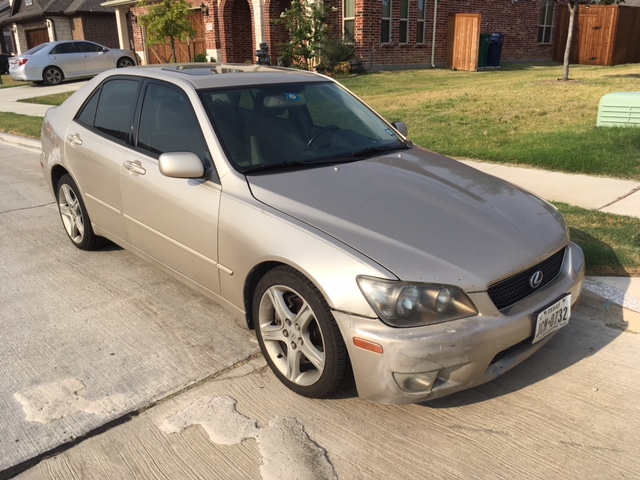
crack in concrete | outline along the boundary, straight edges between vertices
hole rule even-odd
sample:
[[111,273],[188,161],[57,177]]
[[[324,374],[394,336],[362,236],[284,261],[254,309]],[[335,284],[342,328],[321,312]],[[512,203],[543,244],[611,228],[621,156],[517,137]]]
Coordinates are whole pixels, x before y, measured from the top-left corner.
[[638,186],[630,191],[626,194],[621,196],[610,202],[596,209],[597,210],[601,210],[617,203],[622,200],[623,200],[636,193],[640,191],[640,186]]
[[0,211],[0,214],[5,214],[15,212],[28,210],[35,209],[55,204],[57,202],[53,201],[48,203],[27,207],[25,207],[13,209],[8,210]]

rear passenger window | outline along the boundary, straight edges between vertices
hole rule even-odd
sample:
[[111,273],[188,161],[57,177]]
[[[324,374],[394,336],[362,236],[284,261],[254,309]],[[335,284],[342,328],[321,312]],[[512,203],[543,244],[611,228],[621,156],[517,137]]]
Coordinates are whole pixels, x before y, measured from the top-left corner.
[[53,55],[61,54],[76,53],[76,51],[75,47],[73,43],[69,42],[70,43],[63,43],[58,45],[51,50],[50,54]]
[[[126,141],[131,129],[139,93],[140,82],[136,80],[118,79],[104,83],[99,94],[93,126],[95,129],[117,140]],[[84,111],[80,114],[79,118],[83,117]],[[85,108],[89,107],[92,101],[90,101]]]
[[96,91],[85,104],[81,110],[76,117],[76,121],[84,126],[88,128],[93,128],[95,117],[99,96],[99,91]]

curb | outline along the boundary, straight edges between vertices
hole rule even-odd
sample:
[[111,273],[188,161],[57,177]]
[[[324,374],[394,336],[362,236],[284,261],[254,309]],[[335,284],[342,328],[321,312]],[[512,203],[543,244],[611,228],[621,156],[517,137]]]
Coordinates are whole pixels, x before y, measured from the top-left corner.
[[592,278],[587,277],[584,282],[583,288],[588,291],[595,294],[624,308],[635,312],[640,313],[640,298],[632,294],[611,286]]
[[39,140],[33,139],[12,134],[4,133],[0,133],[0,141],[7,144],[24,148],[31,150],[37,153],[41,153],[41,145]]

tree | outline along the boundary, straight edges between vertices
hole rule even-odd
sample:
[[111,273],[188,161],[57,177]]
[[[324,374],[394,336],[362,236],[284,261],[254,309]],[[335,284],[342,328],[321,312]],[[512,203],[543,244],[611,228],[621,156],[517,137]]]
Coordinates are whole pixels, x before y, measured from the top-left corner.
[[159,3],[152,0],[143,0],[137,5],[143,7],[148,7],[147,12],[139,17],[139,22],[147,29],[147,44],[153,45],[165,44],[169,40],[172,56],[171,62],[177,62],[176,45],[176,40],[185,40],[194,38],[196,33],[190,21],[189,17],[192,7],[186,0],[161,0]]
[[574,27],[576,19],[576,13],[579,7],[579,0],[567,0],[567,6],[569,13],[569,21],[567,37],[564,55],[563,68],[563,74],[562,81],[569,81],[569,65],[570,59],[571,47],[573,36]]
[[281,46],[281,50],[285,65],[308,70],[312,67],[313,59],[319,56],[321,48],[329,31],[328,25],[330,9],[319,1],[313,2],[301,0],[293,0],[290,7],[281,14],[280,19],[273,21],[277,24],[283,24],[289,34],[290,40]]

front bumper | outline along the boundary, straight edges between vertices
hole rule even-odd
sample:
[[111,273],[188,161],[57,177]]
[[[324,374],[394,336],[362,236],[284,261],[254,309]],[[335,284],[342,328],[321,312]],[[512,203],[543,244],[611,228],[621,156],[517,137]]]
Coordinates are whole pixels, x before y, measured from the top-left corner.
[[[584,257],[580,247],[572,243],[567,251],[561,272],[553,282],[508,309],[498,311],[485,291],[468,295],[481,313],[474,317],[422,327],[401,329],[389,327],[377,319],[365,318],[337,311],[333,312],[347,344],[359,395],[363,398],[384,403],[406,404],[434,399],[490,381],[522,362],[546,344],[553,334],[534,344],[530,343],[536,322],[534,313],[542,310],[567,293],[571,293],[573,304],[579,299],[584,279]],[[377,353],[355,346],[354,338],[382,346],[383,353]],[[407,389],[407,384],[413,384],[414,389]]]

